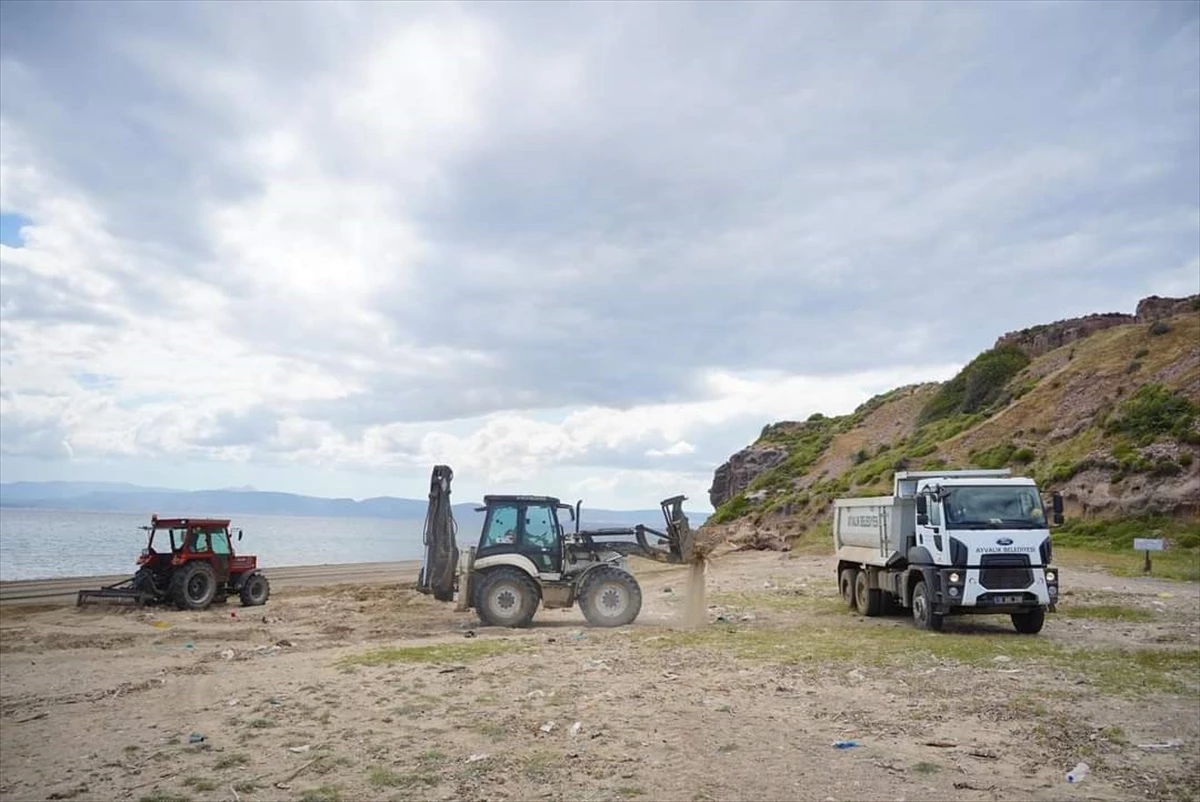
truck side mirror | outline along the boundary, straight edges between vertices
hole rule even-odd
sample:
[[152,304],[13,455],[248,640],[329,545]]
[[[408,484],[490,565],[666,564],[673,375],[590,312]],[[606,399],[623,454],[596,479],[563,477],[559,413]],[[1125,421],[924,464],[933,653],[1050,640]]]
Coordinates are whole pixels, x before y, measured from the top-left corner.
[[1060,525],[1064,522],[1063,507],[1063,500],[1061,494],[1055,490],[1052,496],[1053,521],[1055,525]]
[[240,528],[238,531],[237,540],[240,542],[242,540],[243,534],[242,530]]
[[929,523],[927,502],[927,498],[923,495],[919,495],[916,500],[917,520],[917,524],[923,526]]

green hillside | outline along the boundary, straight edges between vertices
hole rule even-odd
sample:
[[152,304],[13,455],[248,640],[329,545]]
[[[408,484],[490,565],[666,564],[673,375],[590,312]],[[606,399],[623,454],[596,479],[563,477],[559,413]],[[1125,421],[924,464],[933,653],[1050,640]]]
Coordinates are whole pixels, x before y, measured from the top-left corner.
[[[792,543],[826,540],[832,498],[889,494],[895,470],[1006,466],[1037,479],[1045,492],[1062,491],[1070,523],[1059,531],[1060,543],[1129,549],[1134,531],[1160,531],[1183,550],[1200,548],[1200,325],[1200,314],[1193,312],[1154,322],[1112,326],[1036,356],[1008,343],[981,353],[948,382],[902,387],[869,400],[851,414],[767,425],[756,442],[730,460],[732,465],[749,452],[783,452],[787,457],[752,476],[738,473],[740,488],[719,503],[709,523],[734,540],[754,540],[764,533]],[[1200,555],[1193,560],[1200,579]]]

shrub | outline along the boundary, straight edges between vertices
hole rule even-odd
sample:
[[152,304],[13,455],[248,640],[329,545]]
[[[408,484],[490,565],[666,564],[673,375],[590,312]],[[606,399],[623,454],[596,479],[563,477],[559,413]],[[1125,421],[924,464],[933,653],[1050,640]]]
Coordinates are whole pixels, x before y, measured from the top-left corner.
[[807,420],[809,422],[814,422],[823,420],[825,417],[822,413],[816,412],[809,416]]
[[1001,346],[984,352],[971,361],[957,374],[940,388],[936,395],[927,402],[919,416],[918,423],[926,423],[948,417],[956,413],[970,414],[982,410],[1000,397],[1008,381],[1012,378],[1031,361],[1028,355],[1014,346]]
[[1108,418],[1104,429],[1111,434],[1126,434],[1140,444],[1147,444],[1159,437],[1170,435],[1186,442],[1195,420],[1200,413],[1200,408],[1186,396],[1156,383],[1142,385],[1120,404],[1118,416]]
[[1134,360],[1127,365],[1125,372],[1127,374],[1131,374],[1136,372],[1141,369],[1142,364],[1140,361]]
[[1032,448],[1026,447],[1022,447],[1015,452],[1012,456],[1012,460],[1020,464],[1027,464],[1033,461],[1036,457],[1036,453]]
[[858,450],[853,457],[853,461],[856,466],[867,461],[870,456],[867,450],[864,448]]
[[1010,442],[1005,442],[980,451],[972,452],[969,456],[978,467],[986,469],[995,469],[1005,467],[1015,454],[1015,446]]
[[1193,461],[1193,456],[1190,452],[1184,451],[1179,454],[1178,459],[1178,463],[1185,468],[1191,465]]
[[1149,349],[1145,348],[1141,348],[1133,355],[1133,359],[1137,360],[1143,358],[1149,354]]
[[1165,322],[1160,320],[1154,322],[1149,328],[1149,333],[1153,336],[1159,336],[1164,335],[1170,331],[1170,326]]
[[717,524],[730,522],[744,515],[750,509],[750,503],[744,494],[740,494],[728,500],[718,508],[710,518],[712,522]]

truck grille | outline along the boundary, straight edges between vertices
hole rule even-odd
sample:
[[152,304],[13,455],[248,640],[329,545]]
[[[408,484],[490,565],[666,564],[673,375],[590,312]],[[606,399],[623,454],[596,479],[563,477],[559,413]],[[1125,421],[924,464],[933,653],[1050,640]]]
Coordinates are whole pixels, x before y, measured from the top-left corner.
[[1030,568],[1028,555],[983,555],[980,560],[980,584],[988,590],[1023,589],[1032,584],[1033,574]]

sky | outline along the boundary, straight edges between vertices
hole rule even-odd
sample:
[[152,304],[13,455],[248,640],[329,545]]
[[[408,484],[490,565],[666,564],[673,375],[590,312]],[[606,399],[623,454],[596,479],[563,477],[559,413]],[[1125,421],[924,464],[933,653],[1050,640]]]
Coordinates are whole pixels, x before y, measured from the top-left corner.
[[0,471],[2,480],[107,479],[186,488],[245,486],[326,496],[425,496],[433,464],[452,465],[457,497],[514,491],[555,494],[605,508],[646,508],[677,492],[705,511],[713,470],[772,421],[848,412],[871,396],[902,384],[943,380],[1007,331],[1095,311],[1130,311],[1142,296],[1200,293],[1200,5],[1182,2],[880,3],[467,3],[295,2],[52,3],[3,1],[0,5]]

